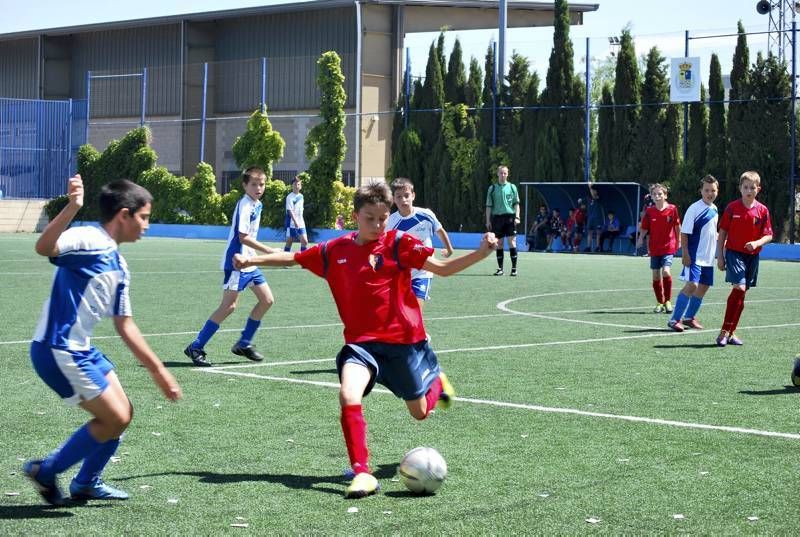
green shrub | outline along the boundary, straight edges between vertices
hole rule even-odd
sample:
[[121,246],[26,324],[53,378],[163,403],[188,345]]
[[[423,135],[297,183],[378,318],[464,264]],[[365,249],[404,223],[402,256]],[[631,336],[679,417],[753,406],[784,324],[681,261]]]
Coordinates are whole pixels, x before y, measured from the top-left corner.
[[262,198],[263,207],[261,215],[261,225],[266,227],[279,228],[283,228],[285,223],[285,203],[286,197],[291,190],[290,186],[279,180],[270,180],[266,182],[264,194]]
[[164,167],[157,167],[143,172],[138,179],[138,183],[150,191],[154,198],[151,217],[151,221],[158,223],[177,223],[181,224],[192,223],[193,219],[186,210],[189,190],[189,181],[184,177],[178,177],[172,174]]
[[333,193],[333,221],[324,223],[323,227],[331,228],[335,228],[335,220],[338,214],[344,215],[346,229],[355,229],[356,227],[352,214],[353,212],[353,198],[356,189],[345,185],[340,181],[334,181],[332,185]]
[[268,181],[272,178],[272,162],[283,158],[285,143],[280,134],[274,131],[266,113],[256,110],[249,118],[245,133],[236,139],[232,147],[233,156],[238,166],[243,170],[251,166],[259,166],[264,170]]
[[216,180],[212,167],[206,163],[202,162],[198,164],[196,175],[189,182],[188,197],[186,201],[186,207],[194,222],[198,224],[211,224],[224,225],[228,223],[228,217],[222,211],[222,197],[216,190]]

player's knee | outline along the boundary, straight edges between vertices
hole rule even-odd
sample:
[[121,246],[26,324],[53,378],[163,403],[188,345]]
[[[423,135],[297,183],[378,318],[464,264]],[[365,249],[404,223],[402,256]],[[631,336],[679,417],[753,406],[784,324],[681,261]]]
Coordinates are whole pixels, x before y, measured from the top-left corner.
[[421,421],[427,418],[428,414],[428,412],[417,408],[410,408],[409,410],[412,417],[418,421]]

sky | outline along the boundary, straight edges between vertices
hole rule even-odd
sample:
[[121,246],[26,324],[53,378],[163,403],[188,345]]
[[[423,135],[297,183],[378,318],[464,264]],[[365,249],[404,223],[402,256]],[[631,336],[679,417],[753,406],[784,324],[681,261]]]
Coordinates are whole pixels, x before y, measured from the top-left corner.
[[[608,36],[618,36],[623,27],[629,26],[634,37],[637,55],[643,55],[655,45],[666,58],[684,56],[684,31],[688,29],[695,38],[690,40],[690,56],[701,56],[701,71],[707,79],[709,54],[716,52],[720,58],[723,74],[729,72],[736,36],[698,39],[703,36],[736,33],[737,20],[742,20],[747,32],[767,32],[770,17],[756,13],[756,0],[635,0],[583,0],[582,3],[599,3],[599,10],[584,14],[584,25],[571,27],[570,33],[575,51],[575,68],[582,73],[585,68],[586,37],[590,38],[590,57],[595,62],[607,57],[610,51]],[[229,0],[225,2],[206,0],[181,0],[170,2],[162,0],[138,0],[134,2],[117,2],[105,0],[83,0],[76,2],[45,0],[0,0],[0,34],[31,30],[193,13],[199,12],[288,3],[284,0]],[[507,58],[513,50],[528,57],[532,68],[544,79],[552,42],[552,27],[530,29],[510,29],[507,34]],[[487,47],[492,39],[497,39],[497,31],[483,30],[463,32],[449,31],[446,35],[448,53],[456,37],[461,41],[466,65],[472,55],[482,64]],[[407,34],[405,42],[411,53],[412,75],[424,75],[429,45],[437,37],[437,33]],[[752,35],[747,38],[753,60],[757,50],[767,50],[767,35]]]

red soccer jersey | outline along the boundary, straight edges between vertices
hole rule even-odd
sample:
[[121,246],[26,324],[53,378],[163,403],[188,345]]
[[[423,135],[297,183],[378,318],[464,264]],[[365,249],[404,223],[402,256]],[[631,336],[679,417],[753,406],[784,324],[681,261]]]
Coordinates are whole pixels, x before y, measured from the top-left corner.
[[748,254],[758,254],[761,250],[761,246],[753,251],[747,251],[745,247],[746,242],[756,241],[767,235],[773,235],[769,210],[765,205],[756,200],[751,208],[746,208],[741,199],[728,203],[720,220],[720,229],[728,232],[725,248],[735,251]]
[[409,234],[393,230],[380,236],[378,240],[362,245],[356,244],[357,231],[295,254],[294,259],[304,268],[323,278],[328,282],[341,319],[344,325],[344,336],[346,344],[372,341],[396,344],[412,344],[424,340],[426,336],[419,305],[411,287],[411,268],[420,269],[434,251]]
[[676,206],[672,204],[667,204],[661,212],[654,206],[647,207],[641,223],[641,230],[649,232],[648,243],[648,248],[650,256],[674,255],[678,247],[678,237],[675,231],[676,226],[680,226],[680,217]]

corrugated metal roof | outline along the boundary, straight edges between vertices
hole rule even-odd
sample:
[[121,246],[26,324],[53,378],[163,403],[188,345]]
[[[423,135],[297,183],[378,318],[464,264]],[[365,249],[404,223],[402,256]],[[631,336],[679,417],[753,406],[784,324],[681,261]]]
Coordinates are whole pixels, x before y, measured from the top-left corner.
[[[121,21],[115,21],[82,25],[41,29],[10,33],[0,34],[0,40],[37,36],[41,34],[56,35],[130,27],[177,23],[181,21],[205,21],[245,16],[340,8],[355,5],[355,0],[313,0],[304,2],[293,2],[264,6],[203,12]],[[497,0],[362,0],[361,4],[374,4],[420,6],[477,8],[496,9],[499,3]],[[507,5],[509,10],[552,11],[554,6],[552,2],[508,0]],[[595,3],[570,3],[569,7],[571,11],[582,12],[596,11],[600,5]]]

